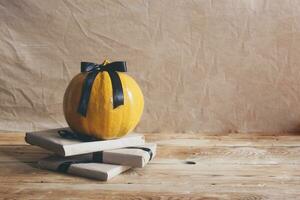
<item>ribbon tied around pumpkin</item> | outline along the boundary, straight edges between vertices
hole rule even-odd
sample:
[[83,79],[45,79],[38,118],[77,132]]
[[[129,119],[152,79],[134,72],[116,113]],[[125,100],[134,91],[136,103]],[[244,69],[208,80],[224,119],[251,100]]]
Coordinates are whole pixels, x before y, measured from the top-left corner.
[[90,62],[81,62],[81,71],[82,73],[86,72],[89,74],[87,74],[83,84],[82,89],[79,105],[77,111],[79,113],[83,116],[85,117],[87,115],[88,105],[91,93],[94,80],[95,80],[98,73],[106,71],[108,73],[111,80],[113,97],[113,107],[114,109],[121,105],[124,105],[124,95],[121,80],[118,73],[116,72],[127,72],[126,62],[122,61],[118,61],[110,63],[107,62],[109,61],[105,61],[101,64],[98,64]]

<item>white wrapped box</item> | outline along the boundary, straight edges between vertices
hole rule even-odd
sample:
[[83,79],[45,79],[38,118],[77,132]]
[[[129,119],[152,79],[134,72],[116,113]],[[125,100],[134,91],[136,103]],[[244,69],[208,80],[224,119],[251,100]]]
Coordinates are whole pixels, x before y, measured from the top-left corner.
[[63,137],[57,131],[66,131],[72,133],[72,132],[68,127],[63,129],[54,129],[43,131],[34,132],[30,132],[26,133],[25,140],[28,144],[36,145],[53,152],[61,156],[70,156],[91,153],[111,149],[121,148],[131,146],[143,145],[145,143],[144,136],[140,134],[136,134],[132,133],[128,135],[118,139],[108,140],[97,140],[93,141],[85,142],[77,138]]
[[117,149],[111,150],[106,150],[102,152],[96,153],[94,153],[94,160],[98,160],[100,162],[114,164],[123,165],[140,168],[144,167],[147,163],[155,157],[156,153],[156,144],[150,143],[143,145]]
[[73,156],[62,158],[64,157],[52,156],[47,158],[39,161],[38,164],[40,168],[45,169],[71,174],[88,178],[106,181],[129,169],[131,167],[127,166],[118,165],[99,163],[92,161],[92,154],[87,154],[85,155]]

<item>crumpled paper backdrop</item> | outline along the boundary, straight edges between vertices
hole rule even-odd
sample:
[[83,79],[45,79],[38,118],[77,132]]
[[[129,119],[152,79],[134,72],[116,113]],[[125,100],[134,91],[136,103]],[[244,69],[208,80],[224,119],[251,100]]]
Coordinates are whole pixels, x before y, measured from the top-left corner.
[[80,61],[102,62],[104,58],[127,61],[130,75],[134,77],[142,88],[145,98],[145,108],[142,120],[137,129],[142,132],[209,132],[298,131],[300,122],[300,1],[264,0],[242,0],[236,1],[210,0],[188,1],[174,0],[134,0],[105,1],[91,0],[82,1],[56,0],[47,1],[33,0],[0,0],[0,130],[25,131],[66,126],[62,112],[62,98],[67,84],[80,69]]

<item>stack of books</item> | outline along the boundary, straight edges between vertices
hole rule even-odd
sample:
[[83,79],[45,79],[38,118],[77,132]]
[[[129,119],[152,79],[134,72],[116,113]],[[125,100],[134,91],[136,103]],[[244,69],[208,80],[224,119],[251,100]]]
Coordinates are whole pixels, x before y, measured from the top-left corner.
[[61,129],[54,129],[43,131],[26,133],[25,140],[28,144],[35,145],[53,152],[53,155],[39,161],[38,166],[43,169],[51,170],[99,180],[106,181],[114,177],[131,168],[142,168],[156,156],[156,144],[152,143],[145,143],[145,139],[143,135],[134,133],[131,133],[124,137],[118,139],[108,140],[95,140],[79,137],[68,128]]

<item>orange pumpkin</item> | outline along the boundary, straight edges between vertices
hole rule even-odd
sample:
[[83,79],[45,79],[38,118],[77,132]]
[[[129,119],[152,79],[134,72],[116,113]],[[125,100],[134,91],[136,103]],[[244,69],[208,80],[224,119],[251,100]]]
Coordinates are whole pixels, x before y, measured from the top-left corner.
[[[143,112],[144,102],[143,95],[140,88],[133,78],[122,72],[117,72],[122,85],[124,102],[123,105],[114,108],[113,103],[113,88],[111,78],[107,71],[101,71],[96,75],[91,88],[87,109],[86,116],[84,116],[78,112],[78,107],[80,102],[84,82],[90,72],[84,72],[77,75],[72,79],[65,92],[63,103],[63,108],[65,117],[68,124],[73,131],[100,139],[112,139],[121,137],[129,133],[135,128],[139,121]],[[106,61],[101,65],[105,66],[110,62]]]

